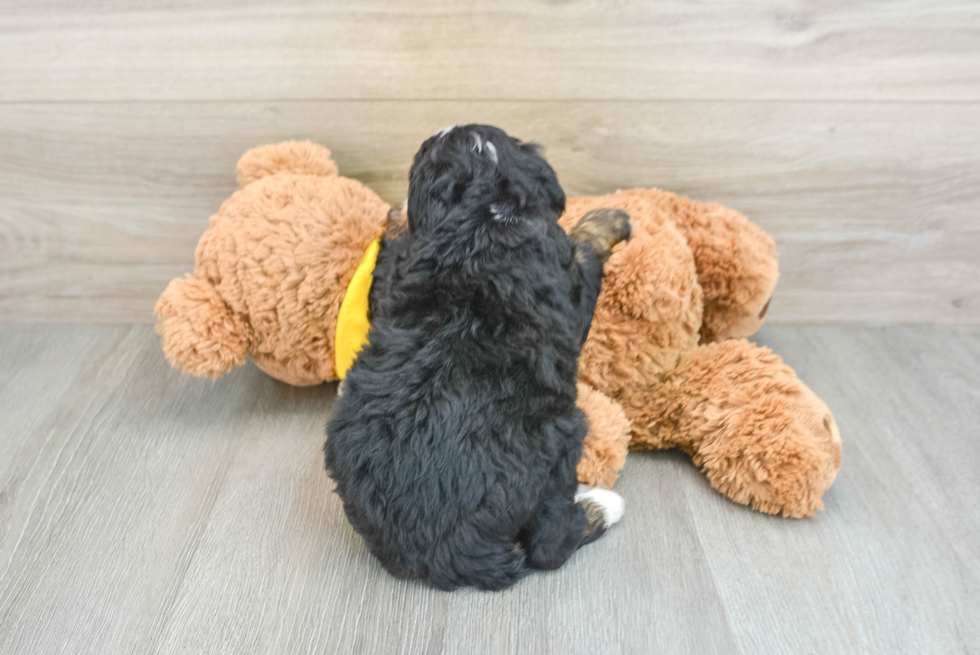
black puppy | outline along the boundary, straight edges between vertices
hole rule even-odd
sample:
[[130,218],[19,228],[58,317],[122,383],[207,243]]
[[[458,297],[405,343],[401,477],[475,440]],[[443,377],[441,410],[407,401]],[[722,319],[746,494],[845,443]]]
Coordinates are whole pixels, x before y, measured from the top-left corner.
[[371,292],[372,324],[369,340],[349,372],[343,396],[335,404],[325,448],[326,463],[351,524],[392,575],[425,579],[444,590],[467,584],[488,590],[511,586],[532,569],[553,569],[562,565],[578,547],[593,540],[622,515],[623,500],[610,490],[588,490],[576,500],[576,470],[586,429],[584,414],[575,406],[577,362],[599,295],[603,264],[615,243],[630,236],[630,217],[620,210],[601,210],[586,216],[569,237],[556,223],[566,201],[555,174],[535,145],[521,142],[492,126],[468,125],[443,130],[423,143],[411,168],[408,201],[409,230],[382,248]]

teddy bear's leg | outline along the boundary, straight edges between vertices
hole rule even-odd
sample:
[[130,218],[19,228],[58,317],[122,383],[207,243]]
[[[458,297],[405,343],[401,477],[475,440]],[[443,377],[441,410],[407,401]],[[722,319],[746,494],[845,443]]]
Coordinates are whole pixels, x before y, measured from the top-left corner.
[[254,181],[273,174],[284,173],[329,177],[338,175],[338,169],[332,159],[330,151],[325,147],[309,142],[288,141],[254,148],[246,152],[239,160],[237,165],[239,186],[243,187]]
[[625,463],[631,432],[631,425],[622,408],[614,401],[587,384],[577,383],[577,405],[587,416],[588,430],[583,446],[582,456],[577,466],[577,477],[580,482],[591,487],[600,487],[611,488],[616,481]]
[[823,506],[821,497],[833,483],[841,462],[841,441],[833,415],[826,406],[775,354],[742,340],[732,340],[696,348],[684,356],[677,368],[669,372],[663,381],[634,394],[624,401],[624,410],[633,423],[632,449],[679,447],[687,452],[706,474],[713,487],[734,501],[765,512],[792,517],[810,516]]
[[[700,343],[709,343],[726,339],[746,337],[756,332],[764,320],[778,276],[778,260],[773,239],[739,212],[714,203],[704,203],[674,196],[670,211],[674,222],[687,239],[694,257],[698,278],[703,291],[704,312]],[[663,194],[658,189],[649,192]]]
[[215,289],[208,281],[189,277],[172,280],[155,305],[155,312],[158,317],[157,332],[161,335],[165,354],[172,366],[192,375],[215,378],[244,363],[250,340],[250,330],[244,319],[231,311]]

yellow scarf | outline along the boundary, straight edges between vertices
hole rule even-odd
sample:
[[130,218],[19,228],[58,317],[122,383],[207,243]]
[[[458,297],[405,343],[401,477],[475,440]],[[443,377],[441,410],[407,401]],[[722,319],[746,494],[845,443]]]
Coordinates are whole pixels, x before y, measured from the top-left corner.
[[345,379],[360,350],[369,343],[367,337],[370,328],[369,315],[369,294],[373,280],[373,274],[380,249],[380,235],[368,247],[349,284],[338,314],[335,342],[335,373],[340,380]]

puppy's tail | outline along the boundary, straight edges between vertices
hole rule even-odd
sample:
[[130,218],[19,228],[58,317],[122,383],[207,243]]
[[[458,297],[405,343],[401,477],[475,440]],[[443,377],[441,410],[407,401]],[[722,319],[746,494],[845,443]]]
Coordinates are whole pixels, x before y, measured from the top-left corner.
[[154,311],[159,319],[156,330],[161,336],[166,357],[174,367],[192,375],[215,378],[244,363],[246,351],[250,342],[248,326],[243,319],[232,312],[210,282],[189,276],[172,280],[158,300]]

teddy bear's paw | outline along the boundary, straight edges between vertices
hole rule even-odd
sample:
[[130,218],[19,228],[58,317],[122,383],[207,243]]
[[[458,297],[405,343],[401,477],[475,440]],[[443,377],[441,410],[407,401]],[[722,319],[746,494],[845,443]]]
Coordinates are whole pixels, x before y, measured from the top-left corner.
[[[802,413],[798,410],[794,416],[782,415],[782,420],[766,421],[753,421],[743,414],[744,424],[754,423],[750,439],[740,440],[737,435],[707,442],[695,457],[707,474],[712,486],[736,502],[748,505],[762,512],[793,518],[809,517],[824,508],[822,498],[834,481],[841,462],[841,441],[832,415],[827,409],[811,422],[810,412]],[[783,399],[788,408],[794,405],[794,398]]]
[[706,474],[713,487],[732,500],[764,512],[796,518],[810,516],[823,507],[822,497],[834,480],[841,463],[841,438],[830,409],[773,352],[740,339],[699,347],[686,355],[681,363],[651,395],[644,397],[655,410],[647,415],[632,417],[635,425],[659,425],[668,443],[682,447]]

